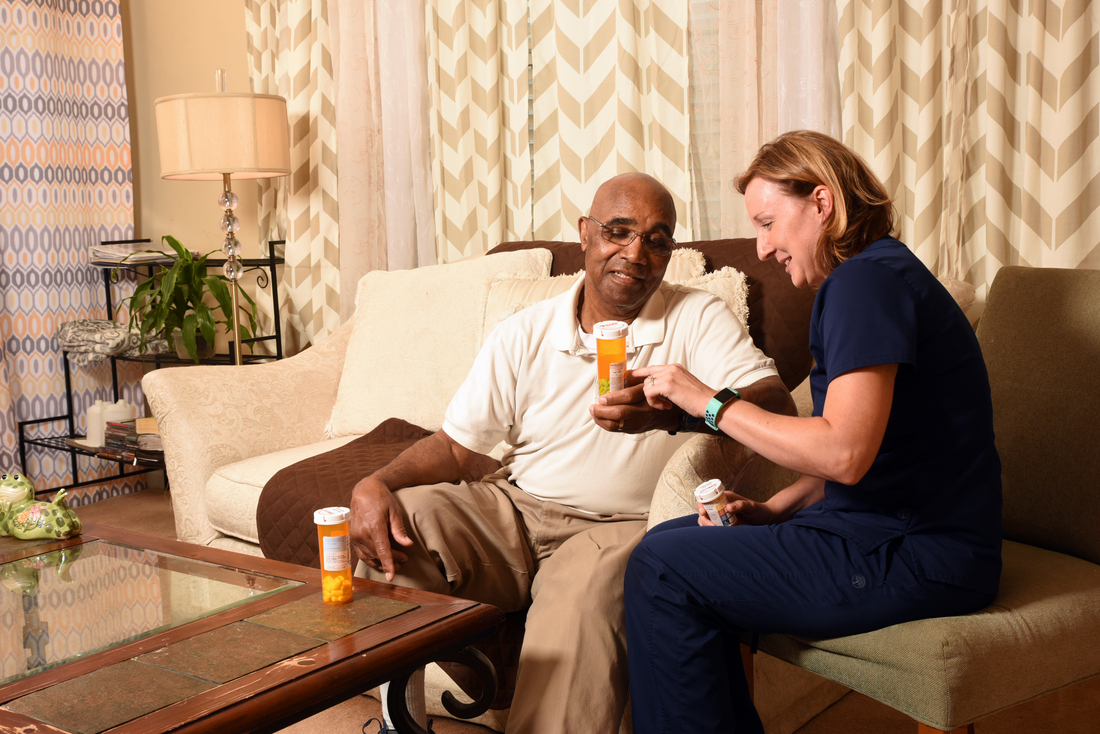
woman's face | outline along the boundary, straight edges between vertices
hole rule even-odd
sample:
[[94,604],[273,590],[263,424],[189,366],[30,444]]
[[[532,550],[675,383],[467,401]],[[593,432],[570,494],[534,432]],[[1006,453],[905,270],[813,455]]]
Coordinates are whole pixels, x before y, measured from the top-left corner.
[[751,180],[745,191],[745,202],[748,214],[756,230],[758,256],[762,261],[774,256],[790,276],[795,287],[816,286],[826,278],[815,266],[814,256],[825,222],[832,209],[832,196],[826,187],[820,186],[806,198],[792,197],[773,181],[758,177]]

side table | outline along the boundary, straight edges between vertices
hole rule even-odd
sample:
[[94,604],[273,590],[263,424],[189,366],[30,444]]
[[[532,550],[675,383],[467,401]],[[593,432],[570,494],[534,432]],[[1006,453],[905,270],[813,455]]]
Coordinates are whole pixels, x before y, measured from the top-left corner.
[[[92,449],[73,442],[84,437],[77,432],[72,395],[71,365],[67,353],[62,350],[65,390],[65,414],[17,422],[20,468],[27,474],[27,446],[68,452],[71,483],[36,491],[36,495],[51,493],[63,488],[70,489],[109,482],[123,478],[163,470],[163,461],[134,461],[132,457],[115,457],[108,451]],[[257,285],[261,288],[270,288],[273,306],[273,334],[243,340],[249,344],[273,341],[274,356],[243,354],[244,363],[282,359],[282,334],[279,309],[277,266],[284,263],[284,257],[275,255],[276,247],[286,243],[282,240],[269,242],[267,257],[242,259],[246,272],[257,271]],[[186,366],[194,362],[179,359],[175,354],[156,354],[137,357],[113,356],[108,358],[111,368],[111,393],[115,402],[120,398],[117,361],[150,363],[153,369],[169,366]],[[82,454],[118,463],[118,473],[112,476],[81,480],[77,459]],[[118,263],[94,262],[90,265],[102,269],[107,312],[109,317],[113,316],[112,275]],[[62,433],[49,435],[30,435],[28,429],[33,426],[53,423],[62,424]],[[202,364],[234,364],[233,344],[229,343],[229,354],[221,354],[202,360]],[[120,268],[151,276],[156,262],[124,264]],[[207,259],[207,266],[220,268],[226,259]],[[122,244],[150,242],[144,239],[106,242],[102,244]]]

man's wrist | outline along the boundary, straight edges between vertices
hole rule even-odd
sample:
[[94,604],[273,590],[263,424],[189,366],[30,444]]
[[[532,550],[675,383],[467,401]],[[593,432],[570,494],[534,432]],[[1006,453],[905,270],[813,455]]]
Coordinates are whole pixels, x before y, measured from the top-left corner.
[[677,428],[668,432],[673,436],[678,432],[687,432],[691,433],[698,432],[700,427],[703,423],[703,418],[693,416],[686,411],[681,411]]

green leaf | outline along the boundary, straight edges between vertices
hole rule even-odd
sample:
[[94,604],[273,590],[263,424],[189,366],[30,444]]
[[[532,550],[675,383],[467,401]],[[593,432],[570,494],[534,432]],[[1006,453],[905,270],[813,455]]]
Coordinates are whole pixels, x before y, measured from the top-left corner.
[[196,306],[196,314],[198,327],[208,344],[215,344],[216,336],[215,328],[216,324],[213,312],[205,303],[201,303]]
[[162,241],[166,242],[175,252],[178,259],[188,261],[192,259],[191,253],[188,249],[183,247],[181,243],[175,238],[169,235],[162,236]]
[[183,343],[187,352],[192,358],[197,365],[199,362],[197,351],[197,342],[196,338],[197,328],[197,317],[195,313],[188,313],[183,319],[180,331]]

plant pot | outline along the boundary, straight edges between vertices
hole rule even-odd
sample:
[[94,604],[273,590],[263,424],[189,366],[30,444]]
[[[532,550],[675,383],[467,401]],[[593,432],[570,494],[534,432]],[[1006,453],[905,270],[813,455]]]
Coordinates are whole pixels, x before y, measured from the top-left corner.
[[[196,352],[199,359],[207,359],[214,356],[215,352],[215,346],[208,343],[200,332],[196,332]],[[193,361],[184,344],[181,332],[177,330],[173,334],[174,347],[178,357],[182,360],[189,361]]]

